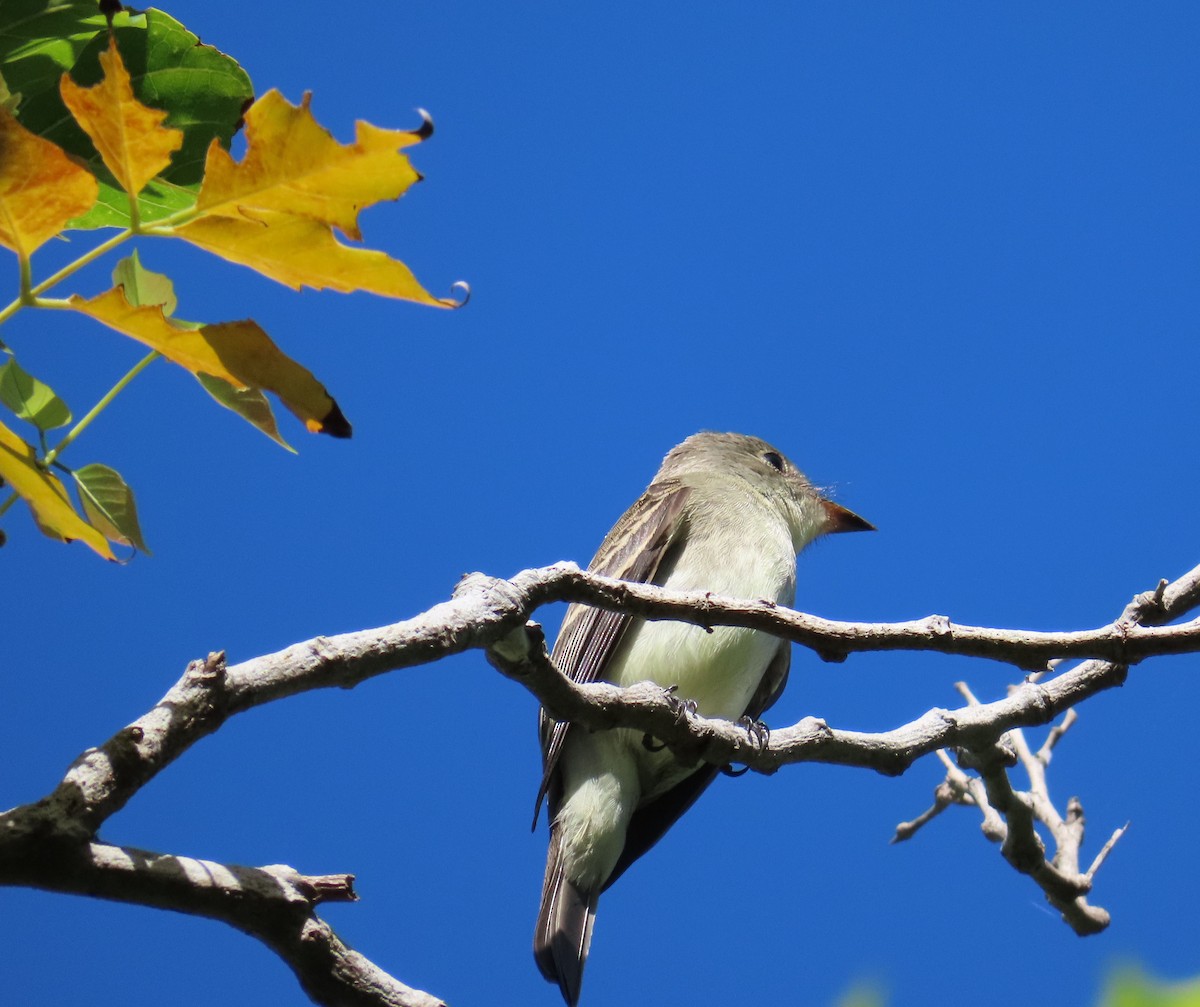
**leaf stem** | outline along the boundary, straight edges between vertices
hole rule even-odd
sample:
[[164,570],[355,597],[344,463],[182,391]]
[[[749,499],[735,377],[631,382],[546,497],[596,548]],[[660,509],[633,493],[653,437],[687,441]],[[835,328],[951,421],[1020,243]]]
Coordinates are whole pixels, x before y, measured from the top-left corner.
[[[31,264],[28,256],[21,252],[18,257],[19,267],[19,292],[17,298],[0,312],[0,326],[22,307],[32,302],[33,298],[31,287]],[[8,347],[0,341],[0,350],[8,351]]]
[[149,353],[130,369],[63,438],[55,448],[48,452],[42,462],[43,467],[51,465],[68,445],[82,433],[92,422],[138,374],[162,354],[155,350]]
[[9,497],[0,504],[0,517],[4,514],[14,505],[18,498],[18,495],[14,491]]
[[29,293],[36,296],[55,285],[109,251],[128,240],[135,232],[131,229],[126,229],[87,252],[32,288]]
[[32,273],[30,257],[22,251],[19,255],[19,288],[18,305],[23,305],[31,303],[33,297],[32,290]]
[[20,295],[0,311],[0,326],[21,308],[27,306],[39,306],[37,299],[38,295],[57,284],[104,254],[128,240],[135,232],[131,229],[126,229],[82,255],[42,282],[32,286],[31,265],[27,256],[20,259]]

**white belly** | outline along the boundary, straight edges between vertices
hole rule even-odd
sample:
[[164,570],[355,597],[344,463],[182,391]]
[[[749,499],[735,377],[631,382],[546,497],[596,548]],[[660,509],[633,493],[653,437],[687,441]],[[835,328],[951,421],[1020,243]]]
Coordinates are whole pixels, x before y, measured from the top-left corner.
[[[695,701],[699,714],[733,720],[743,716],[779,646],[778,639],[754,630],[732,627],[715,627],[710,633],[703,628],[674,621],[638,622],[632,626],[608,672],[610,680],[624,687],[648,680],[664,687],[675,687],[678,699]],[[794,560],[789,541],[772,550],[750,542],[723,546],[719,567],[685,552],[666,582],[672,589],[699,590],[748,599],[766,598],[781,604],[790,604],[794,596]],[[642,801],[661,794],[695,770],[676,761],[667,750],[648,751],[641,733],[619,729],[613,741],[624,746],[638,766]]]
[[[716,627],[710,632],[700,627],[673,621],[637,622],[631,627],[605,677],[622,687],[649,680],[665,687],[676,686],[679,698],[694,700],[701,714],[735,720],[743,714],[777,648],[778,640],[758,631],[731,627]],[[685,550],[664,585],[674,590],[705,591],[745,599],[767,599],[789,606],[794,598],[795,563],[789,539],[765,544],[755,541],[722,542],[717,563],[699,550]]]

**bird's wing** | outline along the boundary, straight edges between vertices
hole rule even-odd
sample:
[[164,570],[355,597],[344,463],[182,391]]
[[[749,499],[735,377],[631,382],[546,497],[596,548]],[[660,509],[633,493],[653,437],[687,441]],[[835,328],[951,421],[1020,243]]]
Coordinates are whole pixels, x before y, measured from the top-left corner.
[[[602,892],[614,883],[629,866],[652,847],[665,833],[693,804],[721,771],[721,767],[705,764],[659,797],[637,809],[632,816],[627,832],[624,848],[612,872],[605,882]],[[756,719],[778,699],[787,680],[792,648],[788,641],[780,640],[778,649],[744,715]]]
[[[683,509],[689,490],[674,479],[653,483],[606,537],[588,568],[593,572],[632,582],[651,583],[671,566],[668,558],[682,541]],[[551,657],[557,668],[570,679],[581,684],[605,679],[608,665],[633,619],[629,615],[572,603],[566,614]],[[557,767],[571,724],[552,720],[543,710],[538,717],[543,754],[543,778],[536,800],[534,826],[543,800],[549,793],[551,816],[557,812]]]

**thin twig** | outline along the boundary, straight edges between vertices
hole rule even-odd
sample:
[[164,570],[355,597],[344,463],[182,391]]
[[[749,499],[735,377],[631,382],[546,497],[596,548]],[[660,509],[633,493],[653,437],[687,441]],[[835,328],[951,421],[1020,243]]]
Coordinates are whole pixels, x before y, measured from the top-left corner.
[[1051,729],[1036,756],[1043,766],[1049,766],[1055,746],[1078,719],[1078,715],[1075,709],[1071,708],[1065,714],[1062,721]]
[[1131,823],[1127,822],[1122,826],[1116,829],[1101,849],[1084,875],[1088,880],[1092,880],[1111,852],[1116,844],[1129,828]]

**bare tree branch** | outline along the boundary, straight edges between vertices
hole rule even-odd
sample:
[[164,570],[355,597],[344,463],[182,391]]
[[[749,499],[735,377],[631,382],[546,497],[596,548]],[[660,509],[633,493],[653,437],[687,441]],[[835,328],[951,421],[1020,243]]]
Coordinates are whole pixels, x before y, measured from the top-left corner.
[[[1085,819],[1081,802],[1075,796],[1069,800],[1065,817],[1059,814],[1050,797],[1046,772],[1055,745],[1078,717],[1071,707],[1060,724],[1053,727],[1037,754],[1032,751],[1020,727],[1005,732],[988,752],[960,751],[960,761],[979,770],[979,777],[969,777],[940,750],[938,754],[948,769],[946,779],[938,786],[935,805],[913,821],[897,825],[893,843],[907,838],[952,803],[975,803],[984,815],[982,830],[987,838],[1000,843],[1004,857],[1015,869],[1030,876],[1071,927],[1082,936],[1105,930],[1111,920],[1109,912],[1086,902],[1095,873],[1125,830],[1117,829],[1086,873],[1079,870],[1079,855],[1084,836]],[[1006,770],[1020,762],[1029,780],[1029,790],[1021,793],[1013,789]],[[1043,844],[1034,827],[1035,820],[1048,828],[1056,846],[1053,858],[1047,858]],[[982,706],[963,681],[954,685],[972,707]]]
[[695,756],[718,762],[736,761],[770,773],[786,762],[815,760],[867,766],[895,774],[938,747],[986,745],[997,735],[993,729],[1044,723],[1093,693],[1121,683],[1128,663],[1154,655],[1200,650],[1200,621],[1154,629],[1200,603],[1200,566],[1170,585],[1137,597],[1114,624],[1086,633],[1042,633],[957,627],[933,617],[913,623],[863,625],[831,622],[761,602],[745,602],[622,582],[587,573],[568,563],[524,572],[506,582],[476,574],[463,579],[453,599],[411,619],[382,628],[314,639],[227,668],[222,656],[195,663],[155,708],[99,747],[81,755],[49,801],[77,826],[77,838],[89,837],[145,783],[200,738],[216,730],[230,716],[263,703],[316,688],[353,686],[378,674],[426,663],[472,648],[488,648],[521,627],[538,606],[556,600],[578,600],[706,625],[753,626],[805,644],[826,655],[858,650],[911,649],[990,657],[1023,666],[1042,665],[1056,657],[1117,653],[1121,662],[1090,661],[1043,684],[1029,683],[1007,700],[964,714],[933,710],[914,723],[879,735],[836,732],[811,718],[774,733],[765,751],[745,731],[725,722],[694,718],[672,730],[678,711],[673,701],[651,686],[622,691],[602,683],[580,688],[562,678],[546,661],[509,668],[554,715],[600,729],[622,723],[649,731],[666,742],[686,747],[689,739],[700,747]]
[[[626,583],[558,564],[500,580],[477,574],[463,578],[453,598],[412,619],[378,629],[314,639],[230,667],[220,652],[194,663],[156,706],[100,746],[80,754],[54,791],[41,800],[0,814],[0,884],[28,885],[167,908],[221,919],[265,942],[289,963],[314,1001],[332,1005],[434,1005],[441,1001],[403,985],[342,944],[314,912],[318,902],[334,897],[353,898],[349,876],[309,879],[286,867],[244,868],[110,846],[94,841],[99,827],[160,771],[236,713],[301,692],[333,686],[348,688],[381,673],[431,662],[470,649],[484,649],[493,664],[528,689],[553,716],[597,728],[630,726],[669,744],[680,758],[723,764],[737,761],[767,774],[790,762],[817,761],[901,773],[920,756],[950,747],[981,776],[954,778],[946,803],[974,803],[985,816],[985,832],[1002,841],[1006,857],[1038,882],[1064,913],[1095,911],[1081,899],[1116,835],[1084,875],[1078,873],[1078,843],[1082,838],[1082,814],[1068,810],[1058,854],[1048,863],[1033,828],[1034,801],[1012,790],[1006,769],[1023,756],[1000,742],[1007,731],[1048,722],[1093,694],[1122,683],[1129,665],[1155,655],[1200,651],[1200,619],[1180,626],[1164,626],[1200,603],[1200,568],[1135,598],[1113,624],[1085,632],[1042,633],[957,626],[941,616],[900,624],[835,623],[759,601],[742,601]],[[838,730],[813,717],[771,733],[769,742],[733,723],[696,716],[667,691],[647,683],[624,690],[605,683],[576,686],[549,662],[540,629],[527,621],[539,606],[554,601],[573,601],[706,626],[728,625],[758,628],[809,647],[830,661],[858,651],[914,650],[992,658],[1026,669],[1049,670],[1058,658],[1092,658],[1047,680],[1033,675],[1002,701],[935,710],[888,732],[868,733]]]
[[[670,618],[706,626],[728,625],[760,629],[809,648],[826,660],[837,662],[854,652],[908,650],[987,658],[1008,663],[1029,671],[1044,671],[1052,659],[1101,659],[1130,666],[1150,656],[1196,651],[1200,636],[1200,619],[1175,627],[1162,626],[1200,604],[1200,566],[1193,569],[1172,584],[1161,583],[1156,590],[1136,596],[1117,621],[1093,630],[1055,633],[987,628],[954,624],[946,616],[934,615],[904,623],[850,623],[833,621],[779,607],[768,601],[743,601],[702,593],[669,592],[651,585],[635,584],[595,575],[566,563],[521,573],[508,583],[532,596],[530,610],[548,601],[582,602],[657,619]],[[1157,611],[1167,617],[1152,618]]]
[[251,868],[98,843],[46,843],[28,835],[23,850],[10,832],[4,839],[0,861],[0,883],[91,896],[183,912],[223,921],[264,942],[291,967],[302,987],[315,1002],[350,1007],[446,1007],[441,1000],[400,982],[345,945],[314,912],[319,902],[356,900],[352,875],[307,877],[284,865]]

